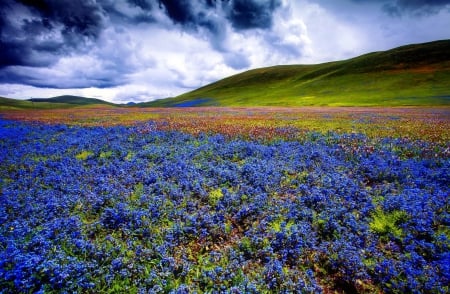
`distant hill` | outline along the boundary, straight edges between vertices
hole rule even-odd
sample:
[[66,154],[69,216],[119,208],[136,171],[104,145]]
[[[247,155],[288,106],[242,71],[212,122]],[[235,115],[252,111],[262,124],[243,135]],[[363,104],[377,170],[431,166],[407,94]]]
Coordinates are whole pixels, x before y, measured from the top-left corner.
[[250,70],[218,81],[177,97],[158,100],[141,104],[147,106],[292,106],[365,106],[450,105],[450,40],[443,40],[428,43],[409,45],[396,48],[391,50],[371,53],[347,60],[311,65],[284,65]]
[[69,108],[83,106],[101,105],[120,106],[112,103],[111,103],[98,99],[88,98],[76,96],[66,95],[50,98],[34,98],[26,100],[6,98],[4,97],[0,97],[0,110],[4,109],[46,109]]
[[62,103],[67,104],[84,105],[102,104],[111,105],[115,105],[115,104],[99,99],[92,98],[88,98],[77,96],[67,95],[63,95],[65,96],[60,96],[49,98],[34,98],[28,99],[28,101],[40,103],[42,102],[53,103]]
[[17,109],[47,109],[60,108],[73,107],[73,105],[66,104],[60,103],[56,104],[56,103],[43,102],[39,103],[35,103],[30,101],[24,100],[7,98],[3,97],[0,97],[0,110]]

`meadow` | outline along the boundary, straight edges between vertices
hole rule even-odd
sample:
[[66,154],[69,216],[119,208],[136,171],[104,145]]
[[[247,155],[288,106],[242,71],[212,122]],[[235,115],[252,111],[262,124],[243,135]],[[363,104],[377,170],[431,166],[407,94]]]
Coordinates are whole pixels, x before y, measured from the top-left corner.
[[147,109],[92,106],[63,109],[19,110],[0,110],[0,293],[373,293],[449,293],[450,271],[450,216],[449,212],[450,172],[450,111],[449,107],[419,108],[322,108],[318,107],[288,108],[203,108]]

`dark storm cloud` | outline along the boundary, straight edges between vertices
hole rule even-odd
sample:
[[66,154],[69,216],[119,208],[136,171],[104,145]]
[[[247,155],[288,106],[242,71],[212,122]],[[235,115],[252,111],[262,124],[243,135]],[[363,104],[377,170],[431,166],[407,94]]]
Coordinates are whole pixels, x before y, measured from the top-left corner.
[[139,7],[144,10],[151,10],[154,6],[154,1],[140,0],[127,0],[128,3],[135,6]]
[[19,1],[5,0],[0,2],[0,52],[2,52],[0,59],[0,68],[11,65],[34,66],[40,67],[50,65],[58,57],[69,53],[76,48],[81,48],[87,41],[96,39],[102,31],[104,23],[104,16],[101,7],[89,0],[67,1],[50,0],[46,1],[41,0]]
[[281,0],[199,0],[195,1],[189,0],[159,0],[160,7],[175,24],[181,25],[184,30],[191,31],[198,33],[209,41],[212,47],[223,55],[223,59],[226,65],[234,69],[239,70],[251,66],[248,58],[239,53],[231,52],[225,43],[227,38],[226,23],[229,23],[233,29],[239,32],[255,29],[269,30],[272,26],[273,16],[275,10],[281,6]]
[[281,0],[200,0],[196,1],[186,0],[159,0],[160,6],[165,8],[169,17],[176,23],[192,27],[205,27],[208,29],[216,29],[217,21],[214,17],[220,14],[226,18],[236,30],[243,30],[259,28],[264,29],[269,29],[272,25],[272,18],[274,11],[281,6]]
[[[156,21],[153,15],[157,9],[163,11],[176,24],[181,25],[184,29],[194,31],[203,29],[210,33],[209,38],[215,48],[219,47],[220,40],[224,38],[224,22],[229,21],[236,30],[258,29],[269,29],[272,24],[272,16],[276,8],[280,6],[280,0],[128,0],[124,2],[130,6],[140,8],[139,12],[132,16],[124,14],[116,4],[123,2],[107,0],[98,1],[86,0],[65,1],[57,0],[2,0],[0,4],[0,49],[2,53],[0,60],[0,67],[13,65],[34,66],[44,66],[49,65],[59,57],[69,53],[73,50],[81,50],[88,41],[95,41],[106,26],[111,25],[108,21],[115,20],[119,16],[123,22],[131,24],[146,22],[150,23]],[[53,59],[47,56],[54,55]]]
[[117,66],[112,66],[102,65],[102,72],[100,73],[94,69],[90,68],[78,69],[65,68],[60,72],[56,72],[48,68],[7,67],[0,71],[0,83],[9,83],[14,82],[40,88],[52,88],[56,89],[75,88],[87,88],[91,87],[102,88],[107,88],[125,84],[129,81],[123,78],[123,74],[120,70],[122,64],[119,63]]
[[191,5],[192,1],[186,0],[161,0],[160,2],[166,9],[168,15],[175,23],[179,23],[185,25],[191,25],[196,24],[199,20],[199,13],[196,12]]
[[450,0],[397,0],[392,3],[388,3],[384,4],[383,9],[387,13],[392,16],[401,16],[404,12],[411,13],[417,16],[428,15],[438,13],[442,9],[443,9],[450,4]]
[[[132,0],[122,1],[102,0],[101,6],[108,18],[110,23],[117,25],[135,25],[143,23],[154,23],[157,21],[154,17],[154,7],[151,1],[130,1]],[[121,10],[121,7],[116,6],[120,3],[125,3],[130,7],[139,9],[134,14],[130,15]]]
[[353,2],[362,3],[367,3],[369,2],[374,3],[378,2],[378,3],[382,4],[382,9],[388,14],[392,16],[400,16],[404,13],[411,13],[417,16],[434,14],[445,8],[449,9],[450,0],[352,0]]
[[450,4],[450,0],[396,0],[398,1],[394,1],[398,7],[406,9],[414,9],[421,8],[429,6],[441,7]]
[[277,0],[262,1],[254,0],[235,0],[230,3],[228,18],[232,23],[234,28],[239,29],[244,29],[259,28],[266,29],[272,27],[272,16],[274,11],[281,5],[281,1]]
[[80,35],[88,37],[97,37],[102,29],[103,14],[100,6],[95,1],[87,0],[64,1],[54,0],[19,0],[18,2],[28,7],[40,17],[43,23],[47,23],[46,28],[51,29],[54,22],[55,26],[59,24],[63,25],[62,32],[65,37],[70,41],[73,36],[78,41],[78,36]]
[[[232,53],[224,44],[227,38],[227,23],[238,32],[253,29],[271,29],[273,12],[281,5],[281,0],[118,0],[66,0],[1,0],[0,5],[0,67],[2,83],[12,82],[38,86],[52,86],[44,83],[39,77],[35,79],[18,71],[16,66],[39,68],[53,66],[63,57],[88,53],[97,45],[105,28],[128,29],[137,24],[162,25],[161,15],[165,15],[174,25],[173,30],[182,30],[209,41],[212,47],[223,54],[225,62],[233,68],[242,68],[249,65],[245,58]],[[93,81],[93,85],[102,87],[110,84],[100,79]],[[117,57],[103,55],[104,60]]]

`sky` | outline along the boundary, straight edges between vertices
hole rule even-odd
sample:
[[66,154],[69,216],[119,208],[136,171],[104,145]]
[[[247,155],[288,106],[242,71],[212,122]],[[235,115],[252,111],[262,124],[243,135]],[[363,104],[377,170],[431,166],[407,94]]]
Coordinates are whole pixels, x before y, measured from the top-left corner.
[[119,103],[151,101],[157,99],[179,95],[223,78],[249,69],[282,64],[311,64],[351,58],[365,53],[389,49],[408,44],[450,39],[450,0],[194,0],[0,0],[0,96],[19,99],[44,98],[62,95],[78,95]]

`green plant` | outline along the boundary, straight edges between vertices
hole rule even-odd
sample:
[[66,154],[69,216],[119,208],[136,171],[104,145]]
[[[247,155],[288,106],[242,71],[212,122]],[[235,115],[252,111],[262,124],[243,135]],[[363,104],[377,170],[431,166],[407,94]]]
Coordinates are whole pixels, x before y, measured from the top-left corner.
[[401,228],[400,225],[406,221],[409,215],[404,211],[400,210],[395,210],[390,212],[386,212],[379,208],[377,208],[372,214],[372,219],[369,225],[370,229],[374,232],[385,238],[391,235],[399,239],[403,236],[403,232]]
[[136,201],[140,199],[139,198],[143,196],[144,192],[144,187],[143,183],[139,183],[135,185],[133,191],[130,196],[130,200],[132,201]]
[[83,161],[94,155],[94,153],[93,152],[84,150],[84,151],[81,152],[76,155],[75,158],[79,160],[83,160]]
[[107,159],[111,157],[112,155],[112,151],[105,151],[101,152],[99,156],[100,158]]
[[218,188],[214,190],[212,190],[209,194],[208,198],[208,202],[211,206],[215,206],[217,203],[223,196],[222,188]]
[[275,232],[281,232],[284,228],[284,230],[289,231],[294,224],[294,221],[292,220],[288,220],[287,223],[284,217],[280,217],[273,220],[273,221],[269,223],[269,227]]

